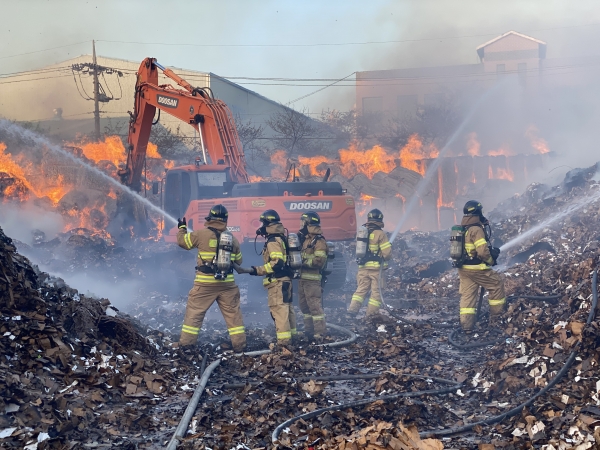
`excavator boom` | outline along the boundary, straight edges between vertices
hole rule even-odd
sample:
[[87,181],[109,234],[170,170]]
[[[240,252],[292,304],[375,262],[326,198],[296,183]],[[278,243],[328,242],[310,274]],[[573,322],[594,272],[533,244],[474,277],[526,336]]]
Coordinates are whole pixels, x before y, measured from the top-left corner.
[[[248,182],[243,151],[231,112],[224,102],[214,98],[209,88],[195,88],[183,79],[161,65],[153,58],[146,58],[141,64],[137,75],[134,110],[130,115],[128,142],[128,154],[126,167],[119,171],[123,183],[138,192],[141,188],[141,180],[148,143],[156,109],[167,113],[192,126],[198,133],[201,149],[205,159],[204,163],[208,164],[206,154],[210,159],[211,165],[228,166],[232,181],[239,183]],[[177,89],[170,85],[158,85],[158,71],[160,70],[184,89]]]

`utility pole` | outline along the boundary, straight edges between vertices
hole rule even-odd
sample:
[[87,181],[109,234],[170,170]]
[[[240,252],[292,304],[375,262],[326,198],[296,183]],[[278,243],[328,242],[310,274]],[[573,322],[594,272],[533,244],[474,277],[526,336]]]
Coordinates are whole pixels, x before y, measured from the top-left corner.
[[95,41],[93,41],[93,74],[94,96],[94,115],[95,133],[95,137],[98,142],[100,139],[100,123],[99,100],[99,90],[98,71],[95,46]]

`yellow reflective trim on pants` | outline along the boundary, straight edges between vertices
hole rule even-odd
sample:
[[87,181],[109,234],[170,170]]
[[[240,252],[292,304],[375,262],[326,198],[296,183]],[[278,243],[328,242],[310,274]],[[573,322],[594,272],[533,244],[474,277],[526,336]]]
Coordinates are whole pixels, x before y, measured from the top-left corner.
[[476,308],[460,308],[460,313],[461,315],[465,314],[476,314]]
[[486,239],[482,238],[475,241],[473,245],[476,247],[487,244],[487,243]]
[[312,315],[310,314],[303,314],[304,318],[307,319],[312,319]]
[[319,257],[326,257],[327,255],[326,251],[318,250],[314,252],[314,256]]
[[297,334],[297,330],[298,329],[294,328],[290,330],[291,335],[295,335]]
[[368,304],[374,306],[380,307],[381,306],[381,302],[375,299],[371,298],[370,297]]
[[200,330],[200,328],[188,326],[186,325],[182,325],[182,332],[188,333],[189,334],[198,335]]
[[314,315],[316,316],[312,316],[313,320],[314,321],[321,320],[325,320],[325,315]]
[[307,280],[320,281],[322,277],[320,274],[302,273],[301,274],[300,278],[303,279]]
[[380,244],[380,249],[383,250],[391,247],[392,244],[389,242],[385,242],[387,243]]
[[359,265],[359,268],[370,267],[374,267],[379,268],[380,266],[380,265],[379,261],[368,261],[363,265]]
[[490,306],[497,306],[504,305],[506,300],[505,298],[501,298],[503,299],[495,300],[489,299],[488,301]]
[[245,332],[245,327],[243,326],[238,326],[240,327],[236,327],[230,328],[228,330],[230,335],[244,334]]
[[284,332],[277,332],[277,339],[279,340],[290,339],[292,335],[292,333],[291,331],[288,331]]
[[462,269],[473,270],[489,270],[490,268],[491,267],[486,264],[483,263],[476,265],[464,265],[461,267]]
[[213,275],[207,274],[196,274],[194,282],[206,283],[225,282],[234,282],[234,275],[232,274],[228,274],[226,278],[222,280],[215,279]]
[[358,295],[354,294],[351,299],[353,301],[357,301],[361,303],[364,301],[364,298]]
[[186,245],[188,249],[190,249],[194,246],[193,245],[191,241],[190,234],[188,233],[186,233],[184,237],[184,240]]

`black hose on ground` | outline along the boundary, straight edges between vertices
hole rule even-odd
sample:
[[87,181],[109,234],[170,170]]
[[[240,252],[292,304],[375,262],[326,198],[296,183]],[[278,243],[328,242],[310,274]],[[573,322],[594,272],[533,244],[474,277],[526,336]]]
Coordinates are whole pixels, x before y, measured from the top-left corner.
[[[206,352],[201,365],[201,378],[179,424],[178,425],[174,434],[167,446],[167,450],[175,450],[179,441],[183,438],[191,420],[197,408],[198,403],[212,373],[221,362],[220,358],[214,361],[205,369],[208,357]],[[350,337],[342,341],[323,344],[320,345],[324,347],[337,347],[350,344],[357,340],[357,335],[351,331],[343,327],[332,324],[327,324],[327,326],[346,334]],[[247,352],[242,355],[248,356],[258,356],[272,352],[269,350],[259,350],[261,351]]]
[[[525,402],[500,415],[495,416],[473,423],[443,430],[423,432],[419,434],[421,438],[445,436],[472,430],[476,426],[489,425],[500,422],[505,419],[520,413],[524,408],[530,406],[538,398],[545,394],[561,380],[567,373],[574,362],[578,352],[579,343],[577,343],[574,349],[570,354],[562,368],[548,384]],[[588,317],[586,322],[586,326],[590,324],[595,316],[598,303],[598,293],[597,282],[598,274],[597,269],[594,272],[592,282],[592,294],[593,300]]]
[[457,348],[461,350],[467,350],[486,346],[493,345],[500,343],[504,338],[503,336],[499,336],[494,340],[473,342],[468,344],[462,344],[456,341],[456,337],[462,330],[461,328],[457,328],[451,333],[448,338],[448,343]]
[[404,392],[390,395],[371,398],[343,404],[330,406],[312,411],[289,419],[278,426],[272,433],[272,443],[276,444],[282,431],[287,427],[299,420],[307,420],[316,417],[325,412],[331,411],[342,410],[355,407],[364,406],[377,401],[389,402],[401,398],[408,398],[429,395],[440,395],[452,392],[461,387],[462,383],[450,380],[435,377],[427,377],[409,374],[396,374],[402,376],[425,378],[452,384],[451,387],[425,391]]

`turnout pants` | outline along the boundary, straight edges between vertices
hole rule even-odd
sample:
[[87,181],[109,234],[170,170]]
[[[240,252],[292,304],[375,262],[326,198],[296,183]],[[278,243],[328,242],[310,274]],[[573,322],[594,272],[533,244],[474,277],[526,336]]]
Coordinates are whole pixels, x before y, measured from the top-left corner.
[[368,300],[366,316],[368,317],[378,314],[381,306],[381,295],[379,287],[379,269],[373,269],[359,268],[357,276],[357,289],[353,295],[349,309],[349,312],[355,313],[359,311],[369,292],[370,294]]
[[305,333],[310,336],[313,335],[317,337],[325,335],[326,327],[325,317],[322,305],[322,290],[320,281],[312,280],[304,280],[300,279],[298,283],[299,289],[299,305],[304,317],[304,321]]
[[290,344],[292,336],[297,333],[296,326],[296,318],[292,302],[292,280],[283,280],[275,279],[267,286],[268,302],[270,312],[275,324],[277,339],[278,344],[285,345]]
[[476,308],[479,296],[479,288],[482,287],[489,291],[489,296],[488,300],[490,311],[490,318],[500,315],[503,311],[506,303],[503,277],[498,273],[490,269],[486,270],[476,270],[462,268],[458,270],[459,274],[460,284],[459,291],[461,296],[460,301],[460,323],[463,330],[471,330],[475,327],[477,313]]
[[227,282],[219,285],[212,284],[195,283],[189,293],[184,322],[179,342],[180,346],[183,346],[195,344],[206,313],[211,306],[216,301],[225,321],[230,337],[233,348],[236,352],[243,351],[246,345],[246,337],[240,305],[240,292],[238,286],[233,283]]

